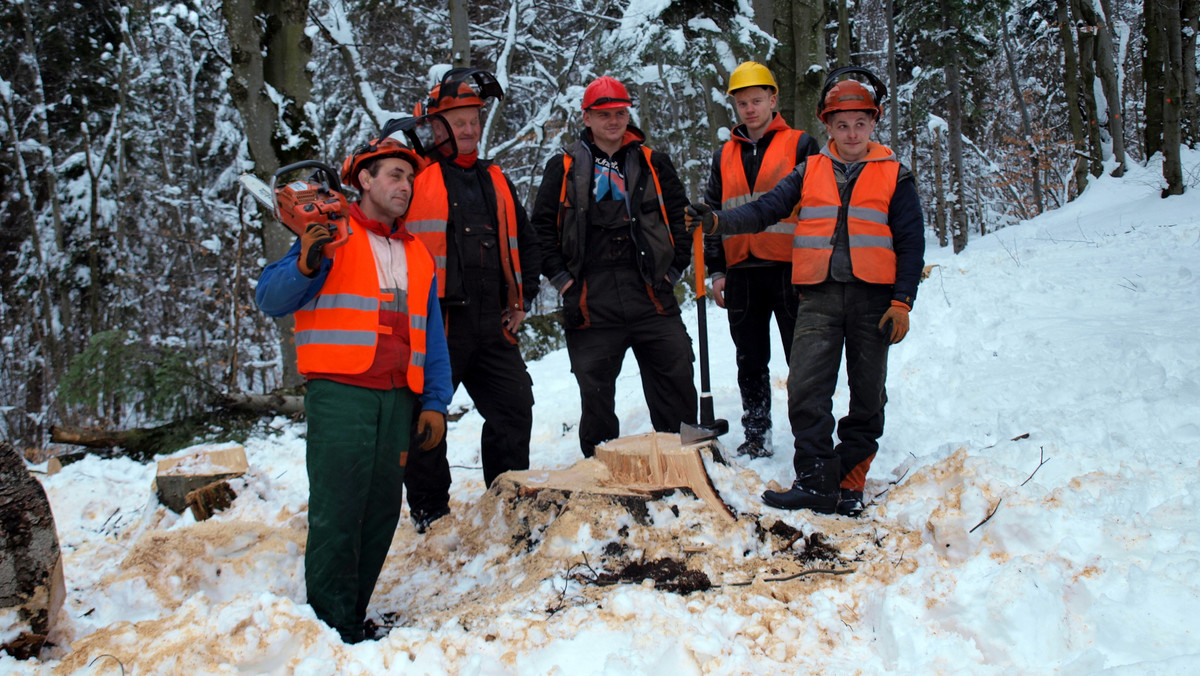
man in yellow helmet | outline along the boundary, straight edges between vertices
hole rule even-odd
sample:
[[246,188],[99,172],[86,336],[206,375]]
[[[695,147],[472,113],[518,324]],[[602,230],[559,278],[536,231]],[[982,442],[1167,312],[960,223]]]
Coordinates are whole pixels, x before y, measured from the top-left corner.
[[[730,333],[736,348],[738,383],[742,399],[744,440],[737,453],[757,457],[770,456],[771,400],[769,370],[771,321],[773,316],[780,331],[785,358],[790,358],[793,328],[796,320],[797,296],[791,284],[792,235],[796,222],[795,209],[788,216],[758,233],[706,236],[705,241],[705,264],[711,275],[714,301],[729,312]],[[728,210],[754,200],[771,189],[803,159],[820,151],[819,145],[808,133],[790,128],[776,109],[778,88],[770,70],[760,63],[748,61],[738,66],[729,77],[728,94],[732,97],[741,123],[732,130],[729,140],[715,151],[704,201],[715,208]]]

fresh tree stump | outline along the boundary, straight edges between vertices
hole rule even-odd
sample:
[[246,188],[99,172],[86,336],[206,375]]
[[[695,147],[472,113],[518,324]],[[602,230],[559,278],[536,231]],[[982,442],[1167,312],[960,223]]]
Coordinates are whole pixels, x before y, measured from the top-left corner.
[[186,449],[179,454],[159,461],[155,482],[157,495],[161,503],[177,513],[182,513],[188,506],[188,494],[205,486],[243,475],[249,468],[243,447],[236,444],[198,446]]
[[16,634],[16,638],[0,647],[20,660],[38,655],[54,624],[65,597],[61,556],[54,518],[45,492],[39,481],[29,472],[23,459],[10,444],[0,442],[0,619],[0,636]]
[[729,523],[736,522],[736,516],[721,499],[712,484],[700,455],[703,444],[681,446],[678,434],[650,433],[623,437],[597,446],[594,459],[581,461],[564,470],[510,472],[503,475],[517,484],[519,494],[530,496],[547,489],[567,493],[583,492],[609,496],[622,503],[632,499],[650,500],[676,489],[687,489]]

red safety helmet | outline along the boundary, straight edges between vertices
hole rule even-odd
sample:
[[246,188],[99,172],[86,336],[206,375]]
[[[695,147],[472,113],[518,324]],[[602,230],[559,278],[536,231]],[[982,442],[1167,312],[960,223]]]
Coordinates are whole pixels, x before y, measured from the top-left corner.
[[360,170],[373,161],[390,157],[399,157],[406,160],[412,164],[414,173],[419,172],[426,164],[416,152],[393,137],[385,137],[380,139],[374,139],[358,146],[342,163],[340,180],[345,185],[349,185],[361,192],[362,187],[358,177]]
[[582,107],[583,111],[627,107],[631,106],[632,102],[626,87],[619,81],[609,76],[602,76],[592,81],[586,88],[583,96]]

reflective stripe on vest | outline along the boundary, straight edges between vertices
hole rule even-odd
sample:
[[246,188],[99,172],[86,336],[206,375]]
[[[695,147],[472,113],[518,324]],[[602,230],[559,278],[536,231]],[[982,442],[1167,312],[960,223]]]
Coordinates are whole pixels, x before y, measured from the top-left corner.
[[873,145],[847,203],[843,205],[831,158],[823,154],[810,156],[807,160],[799,213],[792,244],[793,284],[816,284],[827,280],[839,211],[846,209],[852,271],[856,278],[868,283],[894,284],[896,271],[896,261],[888,219],[888,210],[895,190],[900,164],[887,148]]
[[[438,297],[445,297],[447,254],[447,230],[449,219],[449,200],[441,163],[434,163],[419,173],[414,181],[413,192],[414,197],[406,218],[405,227],[426,246],[433,259],[438,279]],[[506,303],[511,310],[523,310],[523,280],[521,272],[515,201],[502,171],[496,164],[490,164],[487,169],[496,195],[496,215],[500,228],[499,242],[502,267],[507,284]]]
[[299,373],[359,374],[367,371],[373,364],[379,333],[391,333],[391,328],[379,324],[380,309],[386,305],[405,307],[409,320],[410,361],[406,369],[406,382],[414,393],[423,393],[426,341],[427,305],[434,272],[434,261],[424,246],[415,239],[404,243],[408,274],[408,292],[381,292],[377,269],[366,228],[352,220],[350,240],[335,253],[332,268],[319,294],[295,313],[295,337]]
[[[803,131],[788,128],[776,132],[764,152],[753,190],[748,185],[739,141],[731,140],[725,143],[721,155],[722,210],[729,210],[758,199],[772,188],[797,165],[796,146]],[[727,266],[736,265],[751,256],[764,260],[787,262],[792,260],[792,237],[797,220],[797,212],[794,208],[788,216],[759,233],[722,236]]]

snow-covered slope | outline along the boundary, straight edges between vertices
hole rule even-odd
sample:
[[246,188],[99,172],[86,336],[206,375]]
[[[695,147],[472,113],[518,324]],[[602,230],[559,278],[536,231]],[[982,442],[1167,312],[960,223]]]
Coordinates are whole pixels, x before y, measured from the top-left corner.
[[[742,518],[732,527],[722,525],[695,500],[679,493],[652,505],[646,521],[619,507],[572,501],[540,509],[497,490],[484,495],[476,448],[482,421],[473,411],[450,427],[454,514],[421,537],[403,520],[371,609],[392,631],[381,640],[346,647],[305,606],[302,566],[306,502],[303,427],[278,419],[275,432],[247,443],[252,472],[236,484],[234,507],[201,524],[161,508],[149,491],[155,468],[125,460],[83,460],[45,479],[63,544],[69,601],[43,662],[0,657],[0,673],[130,673],[598,673],[1180,673],[1200,663],[1200,527],[1195,516],[1200,485],[1200,191],[1160,201],[1155,171],[1135,168],[1122,180],[1103,178],[1067,207],[974,241],[960,256],[931,246],[909,337],[890,354],[888,426],[867,487],[875,502],[859,520],[764,509],[757,496],[768,482],[792,480],[783,359],[773,353],[775,457],[713,468],[713,482]],[[534,468],[566,467],[580,458],[575,433],[579,400],[564,351],[530,364],[537,399],[532,456]],[[721,586],[683,596],[642,584],[586,586],[574,575],[661,556],[682,560]],[[733,422],[726,446],[741,442],[733,353],[723,311],[709,307],[716,411]],[[618,388],[623,433],[649,431],[634,360],[629,356]],[[839,551],[837,560],[819,557],[814,532]],[[776,520],[801,531],[790,549],[786,532]],[[847,390],[838,389],[834,411],[845,411]],[[777,580],[816,567],[829,572]]]

